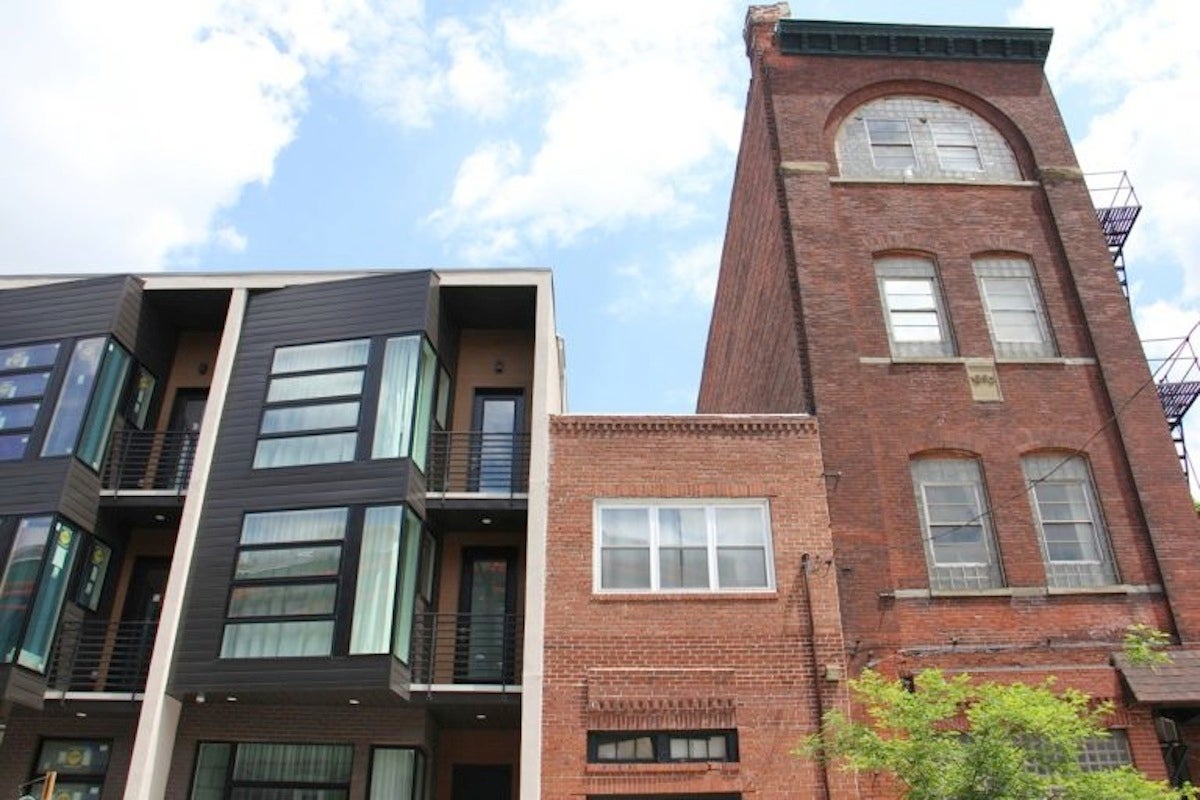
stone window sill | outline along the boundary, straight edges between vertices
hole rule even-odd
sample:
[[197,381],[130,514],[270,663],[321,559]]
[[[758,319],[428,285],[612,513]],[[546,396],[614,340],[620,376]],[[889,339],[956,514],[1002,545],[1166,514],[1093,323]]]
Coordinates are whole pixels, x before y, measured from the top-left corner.
[[899,589],[879,593],[880,598],[901,600],[914,599],[1012,597],[1031,597],[1085,595],[1111,595],[1118,594],[1129,595],[1162,594],[1162,587],[1158,584],[1114,584],[1110,585],[1089,587],[1006,587],[990,589],[962,590]]

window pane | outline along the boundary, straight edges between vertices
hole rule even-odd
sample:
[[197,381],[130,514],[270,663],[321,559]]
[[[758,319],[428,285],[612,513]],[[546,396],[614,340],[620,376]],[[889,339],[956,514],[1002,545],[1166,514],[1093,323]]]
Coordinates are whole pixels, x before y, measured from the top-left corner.
[[190,800],[224,800],[226,779],[232,753],[232,745],[227,743],[200,743],[197,758]]
[[56,770],[60,775],[83,776],[103,776],[107,769],[110,753],[110,743],[103,741],[77,740],[60,740],[45,740],[42,745],[36,768],[38,774]]
[[50,372],[27,373],[0,377],[0,400],[7,400],[25,398],[39,398],[44,394],[49,378]]
[[871,144],[898,144],[907,145],[911,143],[907,119],[867,119],[866,124]]
[[930,532],[931,544],[936,564],[966,564],[983,565],[989,563],[989,555],[983,527],[979,524],[950,527],[932,526]]
[[121,397],[130,369],[131,356],[122,348],[111,341],[106,344],[105,354],[78,447],[77,456],[94,470],[99,470]]
[[1082,561],[1095,562],[1100,560],[1094,537],[1091,523],[1064,524],[1056,523],[1048,523],[1043,525],[1048,557],[1053,561]]
[[357,433],[340,433],[265,440],[259,441],[254,458],[254,468],[266,468],[347,462],[353,460],[357,437]]
[[48,655],[73,569],[75,556],[79,545],[80,535],[75,529],[61,522],[56,522],[48,556],[45,560],[37,586],[37,594],[33,604],[17,663],[22,666],[40,672],[45,670]]
[[719,547],[717,552],[718,582],[720,588],[768,588],[765,550],[761,547],[751,548],[740,547],[736,548]]
[[348,796],[348,789],[288,788],[254,787],[244,787],[238,786],[233,788],[229,796],[231,800],[346,800]]
[[92,611],[96,611],[99,606],[112,554],[112,549],[101,541],[93,540],[89,556],[78,591],[77,602],[82,606]]
[[330,655],[332,646],[333,620],[325,621],[243,623],[226,624],[220,658],[268,658]]
[[40,403],[20,403],[0,406],[0,430],[31,428],[35,422]]
[[601,547],[622,546],[650,546],[649,508],[605,508],[600,511]]
[[404,508],[394,507],[366,509],[356,587],[350,647],[350,654],[373,653],[387,653],[391,642],[394,604],[399,563]]
[[274,374],[322,370],[331,370],[366,365],[369,354],[370,339],[360,339],[296,346],[276,348],[271,371]]
[[231,592],[228,616],[233,617],[333,615],[336,596],[336,584],[332,583],[256,586],[235,586]]
[[384,458],[403,457],[409,454],[412,421],[416,400],[417,378],[421,338],[417,336],[388,339],[385,347],[378,405],[376,412],[376,425],[371,458]]
[[432,422],[433,403],[438,374],[438,366],[436,356],[427,342],[423,342],[419,394],[417,404],[411,455],[414,465],[424,472],[428,451],[428,445]]
[[348,512],[347,508],[325,508],[291,511],[247,514],[244,518],[240,543],[246,545],[327,540],[341,540],[344,536]]
[[348,783],[350,779],[353,749],[352,745],[243,743],[238,745],[232,779],[239,781],[283,782],[290,783]]
[[361,395],[364,372],[359,370],[293,377],[273,378],[270,382],[266,399],[268,403],[292,401],[330,397]]
[[650,548],[604,548],[601,553],[601,587],[608,589],[650,589]]
[[707,543],[707,529],[705,509],[700,507],[694,508],[661,508],[657,510],[659,530],[659,542],[661,547],[705,547]]
[[709,580],[707,547],[693,548],[664,548],[660,549],[659,557],[660,563],[660,586],[664,589],[687,588],[709,588]]
[[932,281],[924,278],[908,279],[888,279],[884,280],[884,284],[888,308],[894,311],[907,311],[936,310]]
[[234,576],[237,580],[323,576],[337,575],[342,547],[336,545],[320,547],[300,547],[252,550],[244,550],[239,553]]
[[0,596],[5,600],[0,606],[0,655],[5,664],[13,660],[28,606],[33,594],[46,545],[50,535],[51,517],[23,518],[18,525],[11,551],[0,585]]
[[4,435],[0,436],[0,461],[7,460],[18,460],[24,457],[30,437],[26,434],[18,434],[16,435]]
[[277,408],[267,410],[263,416],[260,433],[267,434],[287,432],[356,427],[358,423],[359,409],[359,402],[347,402],[334,404]]
[[419,519],[411,509],[406,509],[403,548],[403,560],[399,593],[399,607],[396,614],[393,644],[393,653],[401,662],[408,663],[410,655],[413,614],[414,610],[421,534],[421,524]]
[[38,344],[0,349],[0,370],[6,371],[40,367],[50,367],[54,365],[59,348],[59,343]]
[[66,455],[73,452],[78,438],[78,434],[104,350],[106,340],[102,337],[78,341],[73,351],[42,450],[42,456]]
[[723,507],[715,508],[716,532],[717,547],[751,545],[763,546],[765,540],[764,517],[761,508]]
[[368,800],[414,800],[419,794],[421,787],[416,786],[417,766],[421,754],[411,748],[375,748],[372,753],[370,793]]
[[143,367],[139,367],[132,398],[130,404],[130,416],[134,426],[139,429],[145,429],[156,386],[156,379],[153,374]]

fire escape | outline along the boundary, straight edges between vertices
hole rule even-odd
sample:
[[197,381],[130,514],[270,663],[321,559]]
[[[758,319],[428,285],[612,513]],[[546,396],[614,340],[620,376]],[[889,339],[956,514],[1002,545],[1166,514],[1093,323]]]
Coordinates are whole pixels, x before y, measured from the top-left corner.
[[1099,222],[1110,252],[1119,282],[1125,295],[1129,297],[1123,249],[1126,241],[1141,210],[1140,204],[1125,171],[1113,172],[1089,173],[1085,178]]

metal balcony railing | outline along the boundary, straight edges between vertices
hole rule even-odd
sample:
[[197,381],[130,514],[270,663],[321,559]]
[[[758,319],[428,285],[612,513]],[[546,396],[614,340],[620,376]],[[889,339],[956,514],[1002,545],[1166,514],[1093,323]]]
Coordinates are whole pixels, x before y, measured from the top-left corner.
[[519,685],[521,676],[521,648],[523,640],[523,616],[516,614],[479,614],[469,613],[430,613],[417,615],[415,620],[412,661],[412,682],[420,684],[493,684],[502,687]]
[[157,621],[63,621],[47,675],[47,688],[59,691],[132,694],[144,691],[149,664],[157,629]]
[[109,490],[155,490],[182,494],[186,490],[192,469],[198,434],[190,431],[155,431],[119,430],[114,433],[107,458],[102,471],[102,487]]
[[445,492],[517,494],[527,492],[530,440],[528,434],[472,432],[433,432],[427,476],[427,490],[431,492]]

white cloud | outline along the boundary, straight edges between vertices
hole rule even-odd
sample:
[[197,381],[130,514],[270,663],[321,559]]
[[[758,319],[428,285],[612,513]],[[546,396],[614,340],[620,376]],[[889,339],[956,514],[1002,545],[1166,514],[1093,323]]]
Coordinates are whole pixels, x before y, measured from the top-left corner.
[[652,220],[677,227],[695,216],[697,204],[727,170],[737,146],[745,83],[738,71],[744,59],[738,46],[739,9],[723,1],[642,3],[563,0],[545,11],[506,14],[503,27],[508,63],[517,82],[523,77],[545,87],[524,110],[541,120],[541,140],[526,152],[512,143],[484,143],[465,160],[448,203],[430,217],[448,237],[465,232],[513,244],[508,253],[487,249],[481,253],[493,259],[521,257],[530,247],[569,244],[586,230],[615,228],[631,221]]
[[671,308],[689,303],[700,308],[709,308],[715,292],[723,241],[715,237],[674,253],[667,258],[665,269],[646,270],[638,263],[625,264],[615,270],[619,292],[605,307],[607,313],[625,320],[649,313],[661,314]]
[[1103,4],[1085,0],[1060,0],[1054,3],[1026,0],[1012,15],[1017,24],[1049,25],[1056,30],[1047,70],[1060,98],[1077,91],[1099,107],[1084,136],[1076,144],[1080,162],[1086,171],[1127,169],[1144,209],[1126,251],[1132,273],[1158,259],[1181,271],[1185,296],[1200,297],[1200,228],[1195,221],[1200,218],[1200,154],[1190,134],[1200,123],[1200,111],[1192,101],[1200,84],[1200,53],[1190,33],[1200,24],[1200,5],[1172,0],[1112,0]]
[[312,79],[332,75],[382,116],[403,125],[427,125],[435,112],[449,107],[487,118],[503,113],[510,94],[506,77],[489,51],[452,21],[442,24],[436,38],[424,32],[421,0],[190,0],[184,4],[156,0],[43,0],[6,7],[6,27],[15,32],[0,50],[0,218],[0,271],[152,269],[171,261],[191,263],[199,249],[209,244],[239,253],[248,246],[244,235],[217,221],[248,185],[269,183],[278,155],[295,138]]

